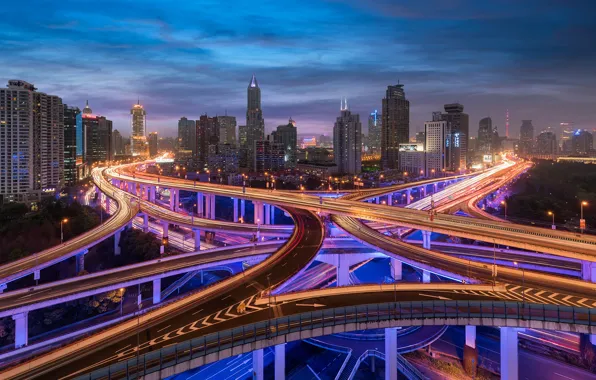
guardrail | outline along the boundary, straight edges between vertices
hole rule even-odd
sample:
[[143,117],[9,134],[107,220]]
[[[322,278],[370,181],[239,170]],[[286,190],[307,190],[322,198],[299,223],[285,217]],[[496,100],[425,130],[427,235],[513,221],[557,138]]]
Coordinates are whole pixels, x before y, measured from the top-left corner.
[[[113,379],[144,376],[192,359],[199,358],[224,350],[233,351],[232,348],[261,341],[272,340],[277,337],[285,337],[289,334],[316,329],[322,329],[342,325],[353,324],[355,329],[365,329],[367,325],[378,329],[380,322],[388,326],[399,325],[399,321],[416,320],[416,324],[433,324],[433,319],[439,319],[438,324],[453,324],[459,320],[467,319],[469,325],[472,319],[476,319],[479,324],[491,318],[505,320],[509,326],[511,321],[536,321],[562,323],[586,326],[590,329],[596,329],[596,309],[565,306],[496,301],[450,301],[434,300],[432,301],[415,301],[392,303],[379,303],[319,310],[272,319],[214,333],[162,348],[139,356],[126,361],[122,361],[77,378],[80,379]],[[304,339],[299,333],[293,340]]]

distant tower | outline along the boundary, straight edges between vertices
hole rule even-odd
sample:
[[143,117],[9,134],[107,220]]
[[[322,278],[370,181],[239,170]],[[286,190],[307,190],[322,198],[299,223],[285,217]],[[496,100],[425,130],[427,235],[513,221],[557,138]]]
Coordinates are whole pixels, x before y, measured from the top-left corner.
[[140,102],[139,100],[133,107],[130,112],[131,116],[131,152],[133,156],[147,156],[146,120],[146,112]]
[[509,112],[507,108],[506,113],[506,129],[505,134],[506,138],[509,138]]

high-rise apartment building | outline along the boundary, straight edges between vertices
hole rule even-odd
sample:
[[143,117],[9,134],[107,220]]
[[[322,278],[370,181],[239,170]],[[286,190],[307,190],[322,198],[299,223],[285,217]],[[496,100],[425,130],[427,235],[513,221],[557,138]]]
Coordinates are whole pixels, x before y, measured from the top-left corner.
[[84,152],[85,162],[88,168],[90,168],[96,163],[108,161],[112,160],[112,154],[113,150],[112,145],[112,121],[103,116],[99,116],[91,113],[84,113],[82,116],[82,125],[83,127],[85,140],[84,145],[85,147]]
[[64,103],[64,184],[67,186],[72,186],[78,181],[77,170],[77,117],[81,112],[78,107],[70,107]]
[[490,154],[492,151],[493,129],[492,124],[492,120],[489,116],[479,121],[477,144],[478,151],[483,154]]
[[208,165],[210,171],[214,173],[220,170],[224,173],[233,173],[237,172],[239,167],[238,152],[234,144],[217,143],[219,144],[209,146]]
[[404,89],[402,84],[387,86],[386,95],[382,102],[381,151],[381,163],[383,168],[390,169],[399,169],[398,159],[399,155],[399,146],[400,144],[409,142],[409,129],[410,107],[409,101],[406,99]]
[[146,122],[146,111],[139,101],[133,106],[130,112],[131,116],[131,151],[133,156],[147,156]]
[[560,125],[560,135],[559,139],[560,145],[560,151],[565,154],[572,154],[572,138],[575,132],[574,127],[574,122],[561,122]]
[[235,116],[226,116],[218,116],[215,118],[218,129],[219,139],[219,143],[225,144],[229,144],[236,145],[236,126],[237,124]]
[[361,172],[361,155],[362,151],[361,136],[361,123],[358,114],[352,114],[347,105],[347,100],[341,104],[340,116],[336,120],[333,131],[334,144],[333,149],[335,162],[337,166],[337,171],[342,174],[357,174]]
[[112,135],[112,139],[113,155],[123,155],[124,153],[124,145],[122,136],[118,130],[113,130]]
[[554,158],[556,156],[558,149],[555,132],[551,131],[543,131],[537,136],[536,143],[536,153],[543,156],[550,156]]
[[209,146],[219,144],[219,129],[216,118],[212,117],[208,117],[206,114],[201,116],[196,122],[196,136],[195,155],[198,168],[202,168],[207,164],[208,160]]
[[445,151],[446,163],[446,170],[455,171],[465,170],[467,167],[467,153],[469,133],[469,115],[463,112],[464,106],[458,103],[444,105],[445,113],[441,114],[441,119],[447,122]]
[[586,130],[581,130],[577,129],[574,133],[572,137],[572,154],[580,156],[592,155],[593,151],[593,134]]
[[255,161],[254,158],[255,142],[259,140],[264,140],[264,134],[265,126],[261,106],[261,91],[254,73],[253,75],[247,89],[247,101],[246,124],[246,142],[245,146],[247,150],[247,162],[254,166]]
[[532,124],[532,120],[522,120],[522,124],[520,128],[520,144],[519,146],[520,154],[525,155],[533,153],[534,143],[534,127]]
[[195,120],[190,120],[183,116],[178,123],[178,142],[177,146],[178,150],[187,151],[194,151],[196,148],[196,125]]
[[52,193],[60,190],[64,182],[64,108],[61,98],[36,91],[35,85],[19,80],[10,80],[6,89],[0,89],[0,198],[0,202],[26,202],[38,200],[43,193]]
[[436,112],[433,116],[433,121],[429,121],[425,122],[425,149],[426,153],[425,158],[425,170],[428,176],[438,175],[440,173],[446,168],[446,158],[445,151],[446,139],[447,121],[441,119],[441,114]]
[[272,132],[272,135],[275,143],[279,143],[283,145],[284,149],[285,168],[292,168],[296,167],[297,161],[297,129],[294,121],[290,118],[287,125],[281,125],[277,127],[276,131]]
[[382,115],[376,110],[370,114],[368,120],[368,148],[371,153],[381,153],[381,141],[382,119]]
[[285,152],[283,144],[274,142],[268,135],[267,138],[263,140],[259,140],[255,142],[254,167],[256,172],[263,173],[267,171],[274,172],[286,169],[285,168]]
[[150,132],[148,136],[148,143],[149,157],[155,157],[158,153],[158,133],[156,132]]

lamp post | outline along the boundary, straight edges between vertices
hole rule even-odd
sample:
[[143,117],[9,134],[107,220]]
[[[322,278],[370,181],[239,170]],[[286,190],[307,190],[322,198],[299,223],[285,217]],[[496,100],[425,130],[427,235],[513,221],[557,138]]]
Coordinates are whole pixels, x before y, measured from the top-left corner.
[[585,228],[585,221],[583,215],[583,208],[584,206],[588,206],[588,202],[586,201],[582,201],[580,204],[580,229],[582,234]]
[[119,289],[120,293],[120,299],[121,297],[120,304],[120,316],[124,315],[123,314],[123,296],[125,289],[126,288],[121,288]]
[[62,219],[60,223],[61,237],[61,245],[63,242],[63,224],[68,222],[68,220],[69,219],[66,218]]
[[507,219],[507,202],[503,201],[501,201],[500,204],[504,206],[504,218]]
[[552,216],[552,223],[551,227],[554,231],[556,229],[555,222],[555,216],[554,212],[550,211],[548,211],[548,215],[551,216]]

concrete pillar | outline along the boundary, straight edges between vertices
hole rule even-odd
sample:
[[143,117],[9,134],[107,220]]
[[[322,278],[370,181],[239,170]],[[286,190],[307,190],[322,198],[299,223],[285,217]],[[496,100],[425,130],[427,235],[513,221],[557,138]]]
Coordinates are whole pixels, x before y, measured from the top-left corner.
[[175,195],[175,200],[174,204],[175,208],[174,208],[177,213],[180,209],[180,190],[176,190]]
[[197,192],[197,213],[199,217],[204,217],[204,197],[202,193]]
[[110,198],[106,196],[105,196],[105,209],[106,213],[110,214],[110,203],[111,205]]
[[245,220],[245,202],[246,202],[243,198],[240,202],[240,215],[243,221]]
[[596,262],[584,261],[582,263],[582,279],[585,281],[596,283]]
[[77,254],[76,257],[76,275],[85,269],[84,262],[85,264],[85,255],[87,252],[87,250]]
[[465,344],[470,347],[475,348],[476,348],[476,326],[465,326]]
[[269,204],[265,204],[264,207],[264,216],[265,224],[269,225],[270,223],[270,210],[271,206]]
[[149,189],[149,201],[153,203],[155,203],[156,193],[156,187],[154,186],[150,186]]
[[345,256],[346,255],[337,255],[337,275],[336,273],[337,278],[336,285],[339,286],[346,286],[350,285],[350,276],[349,278],[350,269],[349,262]]
[[375,199],[375,203],[378,204],[380,204],[380,197],[376,197]]
[[24,312],[17,314],[13,315],[12,318],[15,323],[15,348],[20,348],[26,346],[28,343],[28,312]]
[[431,275],[429,271],[425,270],[423,270],[422,281],[424,283],[430,283],[431,281]]
[[142,228],[143,232],[147,233],[149,231],[148,220],[148,215],[146,214],[142,214],[143,220],[143,226]]
[[275,346],[275,352],[274,356],[275,360],[274,371],[275,371],[274,380],[285,380],[285,344],[280,344]]
[[259,349],[252,352],[253,364],[253,379],[256,380],[263,380],[264,376],[264,368],[263,349]]
[[433,183],[433,193],[436,193],[438,190],[438,185],[437,183]]
[[211,214],[211,207],[210,196],[211,195],[207,194],[205,196],[205,218],[209,219]]
[[6,288],[7,290],[7,285],[4,283],[0,283],[0,293],[1,295]]
[[162,221],[162,238],[168,238],[169,224],[167,221]]
[[156,279],[154,280],[153,281],[153,304],[156,304],[160,303],[161,299],[161,279]]
[[216,208],[216,204],[215,199],[216,201],[216,197],[215,195],[211,195],[211,219],[214,220],[215,220],[215,216],[216,214],[215,212]]
[[402,279],[402,262],[396,259],[392,258],[390,260],[391,270],[391,274],[393,278],[394,282]]
[[411,202],[411,189],[407,189],[406,192],[406,203],[408,206]]
[[501,379],[506,380],[518,380],[518,337],[516,328],[508,327],[500,327],[500,357]]
[[176,195],[175,197],[176,190],[174,189],[170,189],[170,210],[172,211],[176,210],[175,209]]
[[121,231],[119,230],[115,232],[114,237],[114,254],[116,255],[120,255],[121,253],[121,249],[119,243],[120,245]]
[[193,229],[194,239],[194,247],[196,251],[200,250],[200,229]]
[[473,378],[475,378],[477,374],[478,360],[478,351],[476,348],[476,326],[465,326],[465,334],[464,359],[463,361],[465,372]]
[[385,328],[385,341],[384,339],[385,347],[385,380],[397,380],[398,376],[397,363],[397,328]]
[[425,186],[422,186],[420,189],[420,199],[422,199],[425,195]]
[[261,202],[255,201],[254,203],[253,201],[254,209],[254,222],[255,224],[259,223],[263,223],[262,216],[261,217],[263,205]]
[[136,189],[136,183],[132,182],[130,182],[129,185],[129,192],[134,195],[136,195],[137,194]]
[[275,207],[274,205],[270,205],[270,224],[274,225],[275,223]]
[[393,200],[392,195],[394,194],[388,194],[387,197],[387,203],[388,205],[392,205],[393,204]]
[[431,249],[431,231],[426,231],[422,230],[423,240],[423,248],[426,249]]
[[233,220],[234,222],[238,222],[238,199],[234,198],[232,198],[233,206]]

